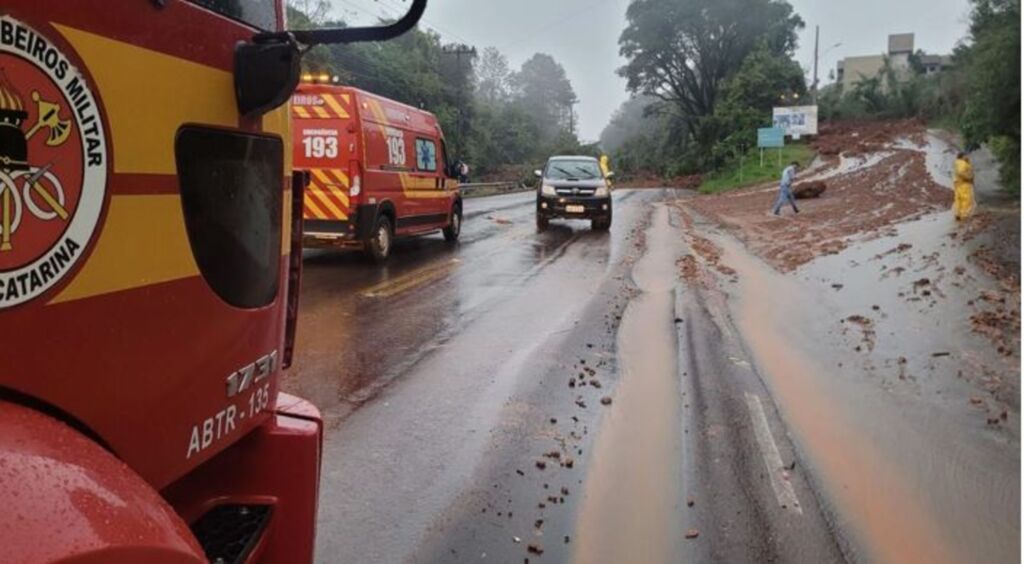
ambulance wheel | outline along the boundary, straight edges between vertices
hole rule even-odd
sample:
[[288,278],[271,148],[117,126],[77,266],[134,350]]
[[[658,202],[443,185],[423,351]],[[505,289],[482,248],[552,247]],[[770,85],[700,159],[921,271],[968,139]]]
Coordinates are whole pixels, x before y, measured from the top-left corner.
[[452,243],[457,241],[461,233],[462,217],[462,211],[460,206],[456,205],[452,210],[451,217],[451,222],[443,229],[443,233],[445,240]]
[[372,237],[366,242],[366,254],[374,263],[381,263],[385,262],[390,254],[393,240],[393,232],[390,219],[386,215],[381,215],[378,219]]

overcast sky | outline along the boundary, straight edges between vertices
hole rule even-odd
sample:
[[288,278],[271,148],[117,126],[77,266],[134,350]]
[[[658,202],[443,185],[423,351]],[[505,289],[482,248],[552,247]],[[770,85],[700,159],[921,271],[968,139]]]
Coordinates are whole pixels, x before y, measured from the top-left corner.
[[[466,42],[479,48],[495,46],[507,56],[515,69],[535,52],[549,53],[564,66],[580,101],[577,107],[580,137],[585,140],[596,140],[615,109],[628,97],[624,80],[614,73],[624,62],[618,55],[618,38],[625,25],[625,12],[630,0],[429,0],[422,25],[439,32],[445,42]],[[827,83],[829,72],[841,57],[882,53],[886,49],[888,33],[915,32],[915,47],[930,53],[947,54],[966,33],[969,7],[968,0],[789,0],[806,24],[796,56],[810,78],[813,56],[815,23],[821,27],[819,77],[822,84]],[[409,6],[408,0],[331,0],[336,14],[355,24],[373,23],[378,16],[396,16]]]

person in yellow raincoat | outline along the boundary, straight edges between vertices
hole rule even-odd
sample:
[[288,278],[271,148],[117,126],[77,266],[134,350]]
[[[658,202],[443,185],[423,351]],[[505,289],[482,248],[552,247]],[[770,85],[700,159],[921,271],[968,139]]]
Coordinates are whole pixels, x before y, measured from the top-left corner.
[[604,178],[608,181],[609,185],[611,184],[611,180],[608,176],[610,172],[609,161],[608,155],[602,154],[600,158],[599,163],[600,169]]
[[974,177],[973,166],[965,153],[961,152],[957,154],[954,166],[954,198],[953,209],[954,217],[958,220],[966,219],[974,212],[976,205],[975,200],[973,183]]

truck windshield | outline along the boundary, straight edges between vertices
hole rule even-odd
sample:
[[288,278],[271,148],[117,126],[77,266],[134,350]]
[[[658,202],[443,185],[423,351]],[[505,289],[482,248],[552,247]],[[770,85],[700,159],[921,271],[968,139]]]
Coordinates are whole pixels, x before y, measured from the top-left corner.
[[601,174],[597,162],[590,160],[558,160],[549,162],[547,172],[545,176],[552,179],[563,180],[572,178],[579,179],[591,179],[600,178]]
[[276,20],[276,9],[274,0],[190,0],[195,4],[263,30],[273,30],[277,29]]

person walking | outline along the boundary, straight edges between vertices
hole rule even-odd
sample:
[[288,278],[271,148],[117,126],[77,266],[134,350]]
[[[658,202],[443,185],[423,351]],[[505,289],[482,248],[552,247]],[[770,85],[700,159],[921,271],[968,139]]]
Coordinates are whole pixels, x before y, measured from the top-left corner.
[[799,213],[792,191],[792,186],[797,172],[799,168],[799,162],[793,161],[783,170],[779,188],[779,192],[778,197],[773,208],[774,215],[780,215],[780,211],[782,207],[787,201],[792,206],[794,213]]
[[976,207],[973,182],[974,178],[973,167],[967,155],[963,152],[959,152],[954,163],[954,194],[953,211],[955,219],[959,221],[967,218],[972,215]]

